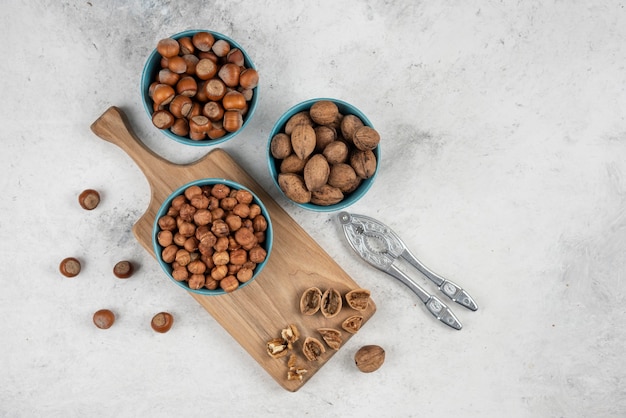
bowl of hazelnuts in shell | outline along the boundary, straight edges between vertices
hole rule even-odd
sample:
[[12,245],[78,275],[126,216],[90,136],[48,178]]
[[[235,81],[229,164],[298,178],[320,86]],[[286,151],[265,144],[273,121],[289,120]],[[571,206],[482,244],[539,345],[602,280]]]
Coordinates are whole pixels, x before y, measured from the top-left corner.
[[259,75],[249,55],[240,45],[226,35],[206,30],[187,30],[159,40],[146,62],[141,76],[141,94],[144,107],[152,122],[164,135],[182,144],[197,146],[206,146],[220,144],[234,137],[249,123],[257,107]]
[[268,261],[272,247],[273,237],[271,220],[265,206],[254,193],[242,185],[225,179],[208,178],[194,181],[180,187],[165,200],[156,214],[152,237],[155,255],[163,270],[174,283],[188,291],[204,295],[220,295],[232,292],[249,284],[258,276]]
[[354,106],[341,100],[326,98],[309,99],[296,105],[279,117],[270,134],[267,147],[269,171],[275,184],[285,197],[295,204],[309,210],[324,212],[336,211],[348,207],[365,195],[372,185],[377,173],[380,159],[380,136],[366,116]]

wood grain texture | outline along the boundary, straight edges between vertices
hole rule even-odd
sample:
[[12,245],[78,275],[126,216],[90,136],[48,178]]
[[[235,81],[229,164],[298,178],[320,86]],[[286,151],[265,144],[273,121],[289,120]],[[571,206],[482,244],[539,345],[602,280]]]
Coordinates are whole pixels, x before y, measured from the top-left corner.
[[[322,340],[316,330],[322,327],[332,327],[341,330],[345,343],[352,335],[340,329],[341,323],[349,316],[359,314],[363,316],[365,324],[377,310],[373,300],[364,312],[357,312],[346,306],[335,318],[327,319],[319,313],[313,316],[303,316],[299,310],[299,298],[306,288],[315,286],[323,290],[333,287],[343,294],[359,286],[288,214],[280,205],[223,150],[215,149],[199,160],[190,164],[182,165],[174,164],[160,157],[145,146],[133,132],[125,115],[119,108],[111,107],[91,125],[91,129],[97,136],[122,148],[142,170],[148,181],[151,191],[151,199],[146,211],[133,227],[133,233],[141,245],[154,256],[151,239],[152,226],[160,205],[175,189],[193,180],[211,177],[228,179],[239,183],[254,191],[264,203],[270,215],[274,231],[273,248],[265,268],[255,281],[231,294],[216,296],[204,296],[188,292],[284,389],[295,392],[318,371],[337,352],[329,348],[319,361],[309,362],[301,355],[301,343],[308,335]],[[301,339],[295,345],[293,351],[298,357],[298,364],[309,370],[302,381],[287,381],[287,358],[273,359],[267,353],[265,347],[267,341],[280,335],[280,330],[290,324],[295,324],[301,332]],[[173,286],[171,291],[179,291],[178,287]]]

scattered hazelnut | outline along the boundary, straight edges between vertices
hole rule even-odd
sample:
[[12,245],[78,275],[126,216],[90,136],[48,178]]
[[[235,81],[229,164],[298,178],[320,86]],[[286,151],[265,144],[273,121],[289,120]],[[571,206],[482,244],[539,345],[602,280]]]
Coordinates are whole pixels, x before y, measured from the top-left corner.
[[360,348],[356,353],[354,358],[356,366],[361,372],[368,373],[378,370],[384,362],[385,358],[385,352],[383,348],[377,345],[367,345]]
[[62,274],[67,277],[74,277],[79,274],[81,269],[81,265],[79,260],[73,257],[69,257],[62,260],[60,264],[59,269]]
[[100,202],[100,197],[99,193],[95,190],[91,189],[87,189],[80,193],[78,199],[79,203],[82,208],[88,210],[92,210],[96,208]]
[[114,275],[118,278],[123,279],[129,278],[134,272],[134,268],[133,264],[129,261],[124,260],[119,262],[114,265],[113,271]]
[[160,312],[153,317],[151,321],[151,326],[153,330],[160,333],[164,333],[168,332],[171,328],[173,324],[174,318],[170,313],[166,312]]
[[93,318],[93,322],[95,326],[101,329],[108,329],[114,324],[115,320],[115,316],[113,312],[107,309],[101,309],[94,313]]

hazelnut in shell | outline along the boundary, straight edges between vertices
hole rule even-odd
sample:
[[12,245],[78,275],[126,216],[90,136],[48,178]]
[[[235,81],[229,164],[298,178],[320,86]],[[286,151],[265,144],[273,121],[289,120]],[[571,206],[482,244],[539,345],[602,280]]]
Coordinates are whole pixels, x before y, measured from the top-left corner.
[[79,260],[73,257],[69,257],[62,260],[59,267],[60,273],[69,278],[77,276],[80,272],[81,268],[81,264]]
[[91,189],[87,189],[80,193],[78,199],[79,203],[82,208],[86,210],[92,210],[96,208],[100,202],[100,197],[99,193],[95,190]]
[[93,322],[96,327],[102,329],[108,329],[113,325],[115,321],[115,317],[114,313],[110,310],[106,309],[101,309],[94,313],[93,318]]
[[118,278],[122,279],[126,279],[132,276],[134,269],[132,262],[124,260],[115,264],[113,271],[114,275]]
[[173,324],[174,318],[170,313],[166,312],[162,312],[155,314],[151,321],[151,326],[153,330],[160,333],[164,333],[168,332],[171,328]]

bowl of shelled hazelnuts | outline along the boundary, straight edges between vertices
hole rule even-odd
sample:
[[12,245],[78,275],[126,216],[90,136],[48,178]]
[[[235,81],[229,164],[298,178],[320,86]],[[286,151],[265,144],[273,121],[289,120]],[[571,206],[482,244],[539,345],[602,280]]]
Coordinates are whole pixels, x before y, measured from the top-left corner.
[[141,94],[144,107],[152,122],[164,135],[182,144],[198,146],[216,145],[232,138],[240,132],[250,121],[257,107],[259,75],[249,55],[237,42],[222,34],[206,30],[188,30],[160,40],[146,61],[141,78]]
[[275,184],[285,197],[297,205],[306,209],[324,212],[336,211],[351,205],[364,196],[372,185],[378,170],[380,159],[380,136],[366,116],[355,106],[337,99],[318,98],[308,100],[295,105],[280,117],[270,133],[267,148],[269,171]]
[[207,178],[194,181],[180,187],[165,200],[156,214],[152,238],[155,255],[163,270],[174,283],[188,291],[204,295],[219,295],[232,292],[249,284],[258,276],[268,261],[272,247],[273,238],[271,221],[265,206],[254,193],[240,184],[224,179]]

